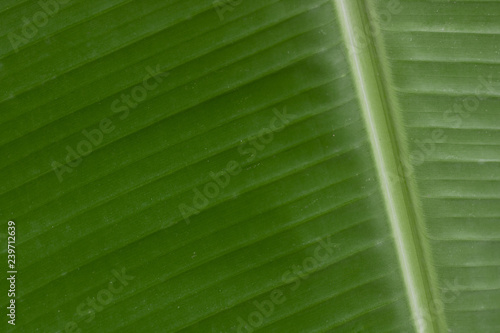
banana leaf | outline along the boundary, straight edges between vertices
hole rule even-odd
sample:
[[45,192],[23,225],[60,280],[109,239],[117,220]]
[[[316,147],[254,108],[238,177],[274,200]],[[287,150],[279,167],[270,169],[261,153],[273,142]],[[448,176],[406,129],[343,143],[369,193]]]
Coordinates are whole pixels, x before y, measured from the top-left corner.
[[500,1],[395,0],[1,0],[0,7],[0,237],[2,260],[2,332],[239,332],[418,332],[500,332]]

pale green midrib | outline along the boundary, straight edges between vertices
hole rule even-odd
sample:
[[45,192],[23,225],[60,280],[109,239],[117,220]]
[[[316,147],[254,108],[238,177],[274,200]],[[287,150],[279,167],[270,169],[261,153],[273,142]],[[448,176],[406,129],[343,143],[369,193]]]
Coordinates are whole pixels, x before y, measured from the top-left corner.
[[[391,183],[390,175],[399,177],[399,170],[403,170],[401,157],[406,156],[401,149],[396,138],[395,124],[391,116],[388,98],[384,86],[377,75],[382,72],[377,66],[381,66],[369,47],[357,48],[355,41],[355,32],[365,31],[366,13],[366,8],[362,0],[332,0],[337,12],[344,35],[355,82],[367,130],[371,141],[373,153],[390,222],[400,263],[415,328],[419,333],[427,333],[445,331],[446,325],[443,318],[434,318],[431,303],[435,298],[434,276],[430,271],[432,265],[429,261],[430,257],[426,251],[427,247],[423,242],[424,238],[420,234],[423,228],[416,225],[420,218],[413,191],[415,187],[407,185],[407,175],[402,174],[402,182]],[[363,34],[368,40],[372,37]]]
[[[385,102],[386,118],[399,164],[400,171],[398,178],[401,182],[406,201],[419,262],[419,266],[424,278],[424,285],[428,303],[428,315],[433,325],[438,332],[449,332],[443,311],[436,311],[436,306],[442,305],[435,266],[431,250],[430,240],[425,223],[425,218],[422,207],[421,198],[414,174],[414,169],[410,162],[409,142],[408,137],[401,114],[401,108],[391,79],[392,75],[384,45],[383,34],[379,33],[372,38],[373,44],[373,57],[374,65],[378,70],[379,86]],[[365,16],[376,27],[375,31],[382,31],[379,24],[380,20],[375,9],[375,4],[370,1],[362,0]]]

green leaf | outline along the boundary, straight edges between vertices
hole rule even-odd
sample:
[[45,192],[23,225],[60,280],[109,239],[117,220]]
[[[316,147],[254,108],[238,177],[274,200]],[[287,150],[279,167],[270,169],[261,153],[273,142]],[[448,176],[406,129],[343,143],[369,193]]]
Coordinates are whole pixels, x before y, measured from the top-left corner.
[[4,276],[1,286],[4,332],[415,332],[500,332],[500,5],[499,1],[301,0],[40,0],[4,0],[0,5],[0,167],[0,238]]

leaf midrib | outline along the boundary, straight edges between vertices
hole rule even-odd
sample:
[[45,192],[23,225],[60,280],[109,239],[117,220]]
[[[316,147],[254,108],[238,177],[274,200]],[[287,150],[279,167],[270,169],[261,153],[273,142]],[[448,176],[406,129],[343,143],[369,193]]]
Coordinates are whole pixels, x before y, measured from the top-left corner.
[[[386,84],[391,84],[385,76],[382,80],[377,74],[382,75],[388,70],[378,60],[375,54],[383,48],[376,37],[363,32],[363,36],[367,39],[366,46],[360,47],[356,45],[355,32],[373,31],[367,27],[368,13],[372,13],[365,2],[360,0],[333,0],[344,35],[355,82],[367,131],[372,143],[373,158],[377,168],[388,215],[398,255],[404,282],[415,327],[418,332],[428,333],[446,330],[446,325],[443,315],[432,310],[431,303],[437,299],[434,275],[430,258],[426,253],[428,246],[420,224],[422,216],[418,212],[416,188],[403,167],[403,162],[408,155],[398,142],[406,142],[404,134],[395,130],[403,123],[394,118],[395,105],[393,96],[388,96]],[[398,181],[390,183],[390,175],[397,177]],[[370,17],[370,24],[374,24],[374,18]]]

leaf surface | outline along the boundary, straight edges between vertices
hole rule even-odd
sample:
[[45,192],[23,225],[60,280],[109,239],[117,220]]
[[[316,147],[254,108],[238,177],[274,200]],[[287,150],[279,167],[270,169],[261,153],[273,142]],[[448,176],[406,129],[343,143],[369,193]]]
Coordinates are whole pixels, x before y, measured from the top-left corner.
[[[7,0],[0,4],[0,134],[0,205],[2,256],[7,263],[7,220],[16,223],[16,327],[4,322],[6,332],[496,332],[500,331],[500,66],[500,5],[497,1],[297,0],[165,0],[76,0],[67,2]],[[10,299],[3,295],[2,305],[5,310]],[[1,290],[10,289],[4,278]]]

